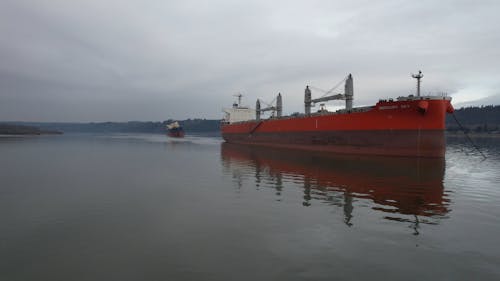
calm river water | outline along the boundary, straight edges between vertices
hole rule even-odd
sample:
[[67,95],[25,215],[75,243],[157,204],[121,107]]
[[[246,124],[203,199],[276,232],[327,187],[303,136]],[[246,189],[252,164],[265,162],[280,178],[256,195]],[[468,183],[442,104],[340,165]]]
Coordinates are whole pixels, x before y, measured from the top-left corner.
[[223,144],[220,138],[196,137],[175,140],[159,135],[65,135],[0,139],[0,280],[355,280],[500,280],[500,138],[488,138],[475,140],[488,157],[485,161],[463,138],[450,139],[445,160],[333,156]]

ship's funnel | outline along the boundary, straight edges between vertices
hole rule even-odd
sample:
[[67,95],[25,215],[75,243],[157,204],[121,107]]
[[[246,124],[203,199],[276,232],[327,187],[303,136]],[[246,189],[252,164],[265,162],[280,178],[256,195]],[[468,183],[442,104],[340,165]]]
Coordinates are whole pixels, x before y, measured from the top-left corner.
[[345,87],[345,91],[344,91],[346,102],[346,110],[352,110],[353,104],[352,106],[353,100],[353,79],[351,74],[349,74],[347,80],[346,78]]

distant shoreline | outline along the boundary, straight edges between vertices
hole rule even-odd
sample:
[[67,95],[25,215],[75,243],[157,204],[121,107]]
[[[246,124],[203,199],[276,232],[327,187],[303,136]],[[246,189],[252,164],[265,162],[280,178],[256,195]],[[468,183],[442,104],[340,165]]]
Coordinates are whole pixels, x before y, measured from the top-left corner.
[[14,124],[1,124],[0,122],[0,135],[5,136],[27,136],[50,135],[59,135],[63,134],[63,132],[56,130],[46,130],[35,126],[31,126]]

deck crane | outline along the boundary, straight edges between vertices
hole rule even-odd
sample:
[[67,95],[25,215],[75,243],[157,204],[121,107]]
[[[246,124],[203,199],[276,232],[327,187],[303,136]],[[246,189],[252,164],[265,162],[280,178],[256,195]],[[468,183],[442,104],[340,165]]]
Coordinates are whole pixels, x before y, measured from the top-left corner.
[[345,89],[344,94],[339,94],[327,96],[319,97],[321,98],[312,99],[311,95],[311,91],[308,85],[307,87],[306,85],[304,102],[305,106],[305,114],[310,116],[311,112],[311,107],[313,103],[323,102],[331,100],[346,100],[346,110],[352,110],[353,90],[353,81],[351,73],[346,78],[342,80],[339,84],[330,90],[325,93],[329,94],[343,82],[345,81]]
[[278,95],[276,98],[276,104],[274,107],[272,104],[268,104],[268,106],[264,108],[261,108],[261,104],[259,99],[257,99],[256,104],[256,120],[260,120],[261,114],[262,113],[268,111],[276,112],[276,116],[279,117],[277,118],[282,117],[282,98],[281,93],[278,93]]

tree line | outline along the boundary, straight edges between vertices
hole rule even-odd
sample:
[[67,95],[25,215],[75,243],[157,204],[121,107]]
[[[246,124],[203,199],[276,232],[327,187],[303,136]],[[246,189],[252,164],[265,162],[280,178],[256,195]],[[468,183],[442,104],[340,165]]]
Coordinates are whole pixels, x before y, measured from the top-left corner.
[[[500,105],[487,105],[489,106],[471,107],[465,107],[455,110],[454,114],[456,118],[465,129],[467,132],[482,133],[500,133]],[[462,130],[453,117],[453,116],[448,114],[446,117],[446,125],[447,131],[453,132],[458,131]]]
[[[162,133],[166,133],[166,125],[174,121],[170,119],[163,121],[147,121],[111,122],[70,123],[62,122],[13,122],[0,124],[0,134],[28,134],[41,134],[38,132],[53,132],[76,133]],[[220,127],[220,120],[198,119],[177,120],[187,133],[207,133],[218,132]]]

